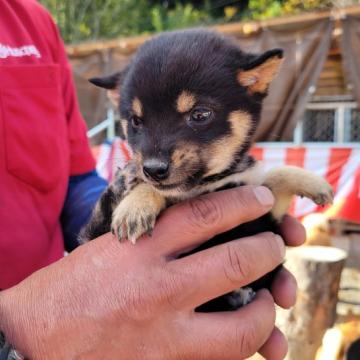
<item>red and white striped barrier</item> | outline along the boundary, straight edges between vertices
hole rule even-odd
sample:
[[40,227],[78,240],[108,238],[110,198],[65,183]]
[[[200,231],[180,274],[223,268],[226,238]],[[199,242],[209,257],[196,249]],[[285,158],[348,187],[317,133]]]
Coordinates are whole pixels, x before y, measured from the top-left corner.
[[113,178],[118,168],[123,168],[131,157],[131,151],[126,142],[119,138],[115,138],[114,140],[104,142],[102,145],[91,148],[96,161],[96,169],[100,176],[110,182]]
[[257,159],[263,162],[266,169],[272,168],[276,166],[287,165],[293,165],[305,168],[326,178],[333,188],[335,194],[334,203],[330,206],[323,208],[316,205],[310,200],[306,198],[296,198],[292,207],[291,211],[293,215],[300,218],[310,213],[317,212],[324,212],[330,218],[337,218],[360,223],[360,148],[343,147],[339,148],[325,146],[321,148],[320,144],[315,147],[280,147],[266,146],[256,147],[252,149],[252,155]]
[[[281,145],[273,146],[264,144],[254,147],[251,152],[254,157],[263,162],[265,170],[279,166],[286,165],[293,165],[305,168],[318,174],[326,178],[333,188],[335,193],[334,205],[321,208],[308,199],[304,198],[296,198],[292,207],[291,212],[294,216],[301,218],[306,215],[315,212],[324,212],[330,218],[337,218],[349,221],[360,223],[360,148],[342,147],[342,148],[317,145],[318,146],[300,147],[281,147]],[[112,142],[106,142],[100,146],[93,148],[94,155],[97,160],[97,170],[101,176],[111,182],[117,169],[123,167],[130,158],[131,154],[126,142],[116,137]]]

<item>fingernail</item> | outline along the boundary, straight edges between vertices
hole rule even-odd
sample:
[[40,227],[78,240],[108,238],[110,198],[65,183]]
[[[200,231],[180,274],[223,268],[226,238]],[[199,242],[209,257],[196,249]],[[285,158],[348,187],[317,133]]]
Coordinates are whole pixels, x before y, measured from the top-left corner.
[[254,193],[256,197],[260,203],[261,204],[265,206],[269,206],[273,205],[274,201],[274,199],[273,195],[269,189],[263,186],[259,186],[254,189]]

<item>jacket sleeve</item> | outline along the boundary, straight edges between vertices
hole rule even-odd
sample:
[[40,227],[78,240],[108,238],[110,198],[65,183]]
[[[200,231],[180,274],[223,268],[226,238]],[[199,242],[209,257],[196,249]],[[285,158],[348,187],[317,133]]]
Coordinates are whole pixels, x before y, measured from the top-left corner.
[[88,221],[95,205],[97,201],[107,185],[106,181],[98,175],[96,171],[92,171],[82,175],[72,176],[70,177],[67,195],[62,213],[61,220],[66,251],[70,252],[79,245],[78,240],[78,235],[81,229]]

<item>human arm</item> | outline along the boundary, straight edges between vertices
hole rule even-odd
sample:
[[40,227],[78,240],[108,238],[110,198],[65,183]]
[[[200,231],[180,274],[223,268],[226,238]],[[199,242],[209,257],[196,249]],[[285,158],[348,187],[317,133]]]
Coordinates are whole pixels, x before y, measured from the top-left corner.
[[[270,194],[265,204],[260,204],[251,187],[242,187],[207,195],[170,208],[160,217],[151,238],[143,236],[134,247],[130,242],[119,243],[109,234],[80,247],[60,261],[34,274],[17,286],[0,294],[0,326],[13,344],[31,358],[42,359],[81,357],[89,359],[121,357],[128,359],[220,359],[246,358],[259,349],[269,359],[282,359],[286,350],[286,343],[280,332],[274,328],[275,315],[273,297],[265,290],[259,292],[255,300],[243,308],[231,313],[200,314],[192,312],[195,307],[213,298],[251,282],[274,268],[283,261],[284,244],[281,238],[269,233],[241,239],[209,249],[181,259],[175,259],[177,254],[199,244],[207,239],[240,223],[252,220],[267,212],[272,205],[272,198]],[[273,295],[279,304],[292,305],[295,288],[290,276],[284,271],[282,280],[273,288]],[[292,244],[303,241],[293,237],[299,228],[297,223],[292,223],[292,235],[287,239]]]

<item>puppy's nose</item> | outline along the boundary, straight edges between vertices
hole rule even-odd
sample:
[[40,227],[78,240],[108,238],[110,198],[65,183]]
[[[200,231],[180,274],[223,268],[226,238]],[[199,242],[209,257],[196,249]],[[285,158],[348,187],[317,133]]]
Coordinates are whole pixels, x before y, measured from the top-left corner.
[[169,172],[169,163],[165,161],[158,159],[153,158],[151,159],[145,160],[143,166],[143,171],[146,177],[151,178],[157,181],[166,180],[164,179],[168,178]]

